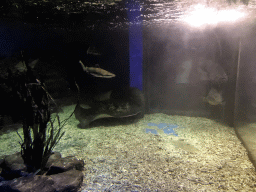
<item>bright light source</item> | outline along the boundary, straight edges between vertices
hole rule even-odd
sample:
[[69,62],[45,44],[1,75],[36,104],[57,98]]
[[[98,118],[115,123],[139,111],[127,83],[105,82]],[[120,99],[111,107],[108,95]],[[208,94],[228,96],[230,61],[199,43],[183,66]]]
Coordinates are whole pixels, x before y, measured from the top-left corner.
[[192,26],[196,27],[200,27],[207,24],[210,25],[216,25],[217,23],[224,22],[233,22],[245,16],[245,13],[242,12],[238,10],[218,10],[213,8],[205,7],[205,6],[201,4],[197,4],[199,5],[194,6],[194,9],[183,17],[182,20],[186,22]]

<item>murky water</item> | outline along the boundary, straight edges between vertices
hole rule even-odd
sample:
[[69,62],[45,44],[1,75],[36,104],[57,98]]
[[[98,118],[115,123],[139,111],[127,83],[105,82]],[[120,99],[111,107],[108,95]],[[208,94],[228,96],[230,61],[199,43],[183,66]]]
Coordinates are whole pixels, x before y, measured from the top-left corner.
[[[189,10],[190,6],[194,4],[202,3],[202,1],[189,1],[185,0],[181,1],[173,0],[145,0],[141,1],[137,0],[105,2],[79,1],[72,1],[63,0],[54,2],[50,1],[38,1],[40,2],[29,1],[22,5],[23,9],[9,9],[3,15],[15,16],[20,15],[28,22],[54,25],[72,29],[77,29],[82,28],[93,29],[99,25],[104,25],[104,27],[113,28],[127,28],[131,23],[138,24],[142,22],[144,26],[159,24],[171,23],[175,22]],[[213,6],[220,10],[229,6],[225,1],[221,1],[214,4],[212,1],[207,1],[209,6]],[[251,0],[248,6],[242,6],[242,7],[250,10],[256,7],[256,0]],[[231,4],[232,7],[236,7],[241,6],[241,4]]]

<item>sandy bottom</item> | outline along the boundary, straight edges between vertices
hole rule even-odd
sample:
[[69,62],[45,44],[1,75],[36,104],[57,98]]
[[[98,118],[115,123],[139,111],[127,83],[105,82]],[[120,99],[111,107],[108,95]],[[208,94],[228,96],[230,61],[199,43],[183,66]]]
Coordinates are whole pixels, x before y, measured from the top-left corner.
[[[103,126],[98,126],[86,129],[81,129],[77,127],[78,122],[73,115],[64,128],[65,134],[53,151],[60,151],[63,157],[71,155],[84,160],[85,164],[83,185],[79,191],[169,191],[242,191],[247,192],[256,191],[256,173],[252,164],[249,160],[245,149],[237,137],[233,128],[227,127],[217,122],[205,118],[201,118],[178,116],[171,116],[159,113],[147,115],[142,119],[135,123],[127,125]],[[0,151],[0,155],[5,155],[20,151],[19,138],[15,131],[10,131],[0,136],[1,146]],[[179,125],[174,129],[177,136],[166,134],[155,126],[148,126],[148,122],[157,124],[162,123]],[[63,108],[64,112],[59,114],[62,120],[66,118],[73,112],[75,105],[71,105]],[[147,129],[157,129],[158,135],[144,132]],[[22,135],[22,129],[18,130]]]

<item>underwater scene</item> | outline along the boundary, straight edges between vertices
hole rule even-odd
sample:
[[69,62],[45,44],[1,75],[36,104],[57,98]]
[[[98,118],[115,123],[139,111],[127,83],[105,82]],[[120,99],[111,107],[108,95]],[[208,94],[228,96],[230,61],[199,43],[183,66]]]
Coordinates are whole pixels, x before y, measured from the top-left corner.
[[256,69],[255,65],[256,37],[255,9],[256,0],[230,0],[194,1],[178,0],[163,1],[145,0],[73,1],[69,0],[47,1],[5,0],[0,5],[0,154],[0,191],[24,191],[59,192],[63,191],[94,192],[106,191],[112,192],[191,191],[239,191],[252,192],[256,191]]

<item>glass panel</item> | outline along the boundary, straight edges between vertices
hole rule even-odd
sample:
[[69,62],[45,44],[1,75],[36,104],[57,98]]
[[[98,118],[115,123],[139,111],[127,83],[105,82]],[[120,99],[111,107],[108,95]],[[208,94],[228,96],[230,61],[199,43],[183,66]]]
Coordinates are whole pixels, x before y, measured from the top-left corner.
[[[64,190],[93,191],[254,191],[256,187],[255,182],[256,142],[256,100],[254,96],[256,91],[255,66],[255,0],[87,0],[39,0],[5,0],[0,2],[0,157],[0,191],[11,189],[24,176],[26,181],[36,182],[37,175],[43,175],[39,181],[45,178],[59,180],[58,186]],[[20,187],[41,186],[41,183],[25,183]],[[47,191],[42,189],[33,188],[26,191]],[[52,188],[52,183],[48,186],[46,181],[44,187]],[[68,181],[78,181],[76,186]],[[17,186],[14,190],[24,191]]]

